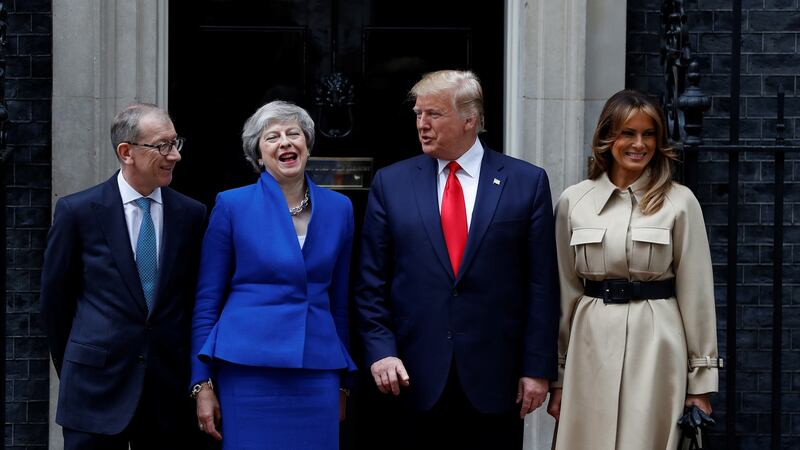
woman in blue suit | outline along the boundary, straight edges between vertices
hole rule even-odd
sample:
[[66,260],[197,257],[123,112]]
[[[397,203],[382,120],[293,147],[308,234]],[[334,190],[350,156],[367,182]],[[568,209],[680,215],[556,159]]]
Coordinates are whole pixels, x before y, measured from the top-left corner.
[[305,174],[305,168],[314,140],[314,124],[305,109],[278,100],[262,106],[244,125],[242,136],[245,157],[261,175],[255,184],[219,193],[203,243],[192,335],[192,394],[196,398],[199,428],[222,442],[223,449],[337,449],[339,422],[346,391],[339,385],[347,372],[356,369],[347,349],[348,281],[353,231],[353,210],[346,196],[318,187]]

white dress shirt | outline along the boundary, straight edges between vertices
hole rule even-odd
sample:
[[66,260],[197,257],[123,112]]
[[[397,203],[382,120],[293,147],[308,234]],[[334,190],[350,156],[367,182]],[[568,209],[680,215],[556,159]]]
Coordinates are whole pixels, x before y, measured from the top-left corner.
[[[484,153],[484,149],[481,144],[478,138],[471,148],[455,161],[462,167],[455,175],[461,184],[464,196],[466,210],[467,228],[469,230],[475,203],[480,176],[481,164]],[[443,195],[449,173],[447,166],[451,161],[445,160],[437,159],[438,165],[438,202],[440,215],[441,211]]]
[[[120,193],[124,210],[125,219],[132,248],[135,260],[136,254],[136,248],[143,215],[142,210],[136,205],[135,200],[144,197],[128,184],[120,171],[117,178]],[[150,210],[151,216],[154,224],[156,240],[157,262],[160,253],[162,229],[163,225],[163,209],[162,198],[160,187],[157,187],[148,197],[152,200]]]

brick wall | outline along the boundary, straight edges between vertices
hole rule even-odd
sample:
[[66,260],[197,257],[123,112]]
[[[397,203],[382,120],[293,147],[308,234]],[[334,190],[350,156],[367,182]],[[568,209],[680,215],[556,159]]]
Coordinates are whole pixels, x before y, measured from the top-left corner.
[[6,410],[5,443],[8,449],[40,449],[47,447],[48,431],[48,385],[49,363],[46,342],[40,327],[38,311],[38,291],[42,258],[50,216],[51,149],[50,145],[52,78],[52,21],[50,0],[5,0],[8,16],[7,73],[5,92],[10,116],[7,128],[10,153],[5,169],[7,181],[6,306]]
[[[737,341],[738,368],[736,372],[738,417],[737,431],[742,449],[769,449],[771,428],[772,272],[772,244],[774,159],[772,155],[752,153],[741,154],[739,170],[738,236]],[[763,144],[775,142],[776,86],[782,82],[786,92],[786,137],[789,144],[800,145],[800,76],[800,6],[797,0],[743,0],[740,121],[740,142]],[[800,159],[795,155],[788,155],[785,167],[783,305],[782,427],[784,448],[800,448],[800,291]],[[684,2],[688,14],[691,46],[702,72],[701,89],[712,97],[712,106],[705,119],[704,137],[708,143],[726,143],[729,135],[732,1],[727,0],[690,0]],[[720,351],[726,357],[726,307],[728,159],[726,154],[701,152],[698,197],[703,205],[714,263]],[[663,90],[663,79],[658,52],[660,43],[659,26],[661,0],[628,0],[626,86],[658,96]],[[720,392],[714,399],[717,441],[711,448],[724,448],[725,422],[725,374],[722,370]]]

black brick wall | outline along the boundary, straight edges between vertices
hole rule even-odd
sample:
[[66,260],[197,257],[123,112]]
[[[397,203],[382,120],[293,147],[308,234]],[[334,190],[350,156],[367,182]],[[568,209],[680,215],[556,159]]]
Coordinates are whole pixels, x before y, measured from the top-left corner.
[[[737,433],[743,450],[770,448],[771,417],[772,299],[772,248],[774,157],[751,152],[740,156],[738,215],[739,220],[737,310],[737,354],[739,359],[736,371],[738,416]],[[743,143],[766,144],[774,142],[777,84],[783,83],[785,90],[786,137],[789,144],[800,145],[800,6],[797,0],[743,0],[740,121],[740,138]],[[782,357],[782,418],[783,448],[800,449],[800,290],[800,158],[788,154],[785,167],[783,304]],[[726,143],[729,137],[732,2],[728,0],[689,0],[684,2],[688,14],[691,46],[702,72],[701,89],[712,97],[712,106],[705,119],[704,137],[708,143]],[[728,159],[726,154],[700,152],[700,180],[697,195],[703,206],[714,261],[720,352],[726,357],[726,308]],[[628,35],[626,86],[658,96],[663,92],[662,69],[658,56],[659,44],[660,0],[628,0]],[[714,436],[718,439],[710,448],[724,448],[725,422],[725,371],[721,371],[720,392],[713,400],[717,425]]]
[[52,21],[50,0],[11,0],[4,2],[8,11],[7,77],[5,91],[9,116],[7,128],[10,156],[4,168],[7,180],[6,211],[7,217],[6,272],[6,361],[5,444],[8,449],[43,449],[48,445],[48,389],[49,363],[46,341],[40,327],[38,311],[38,292],[43,250],[50,221],[51,175],[51,149],[50,144],[52,81]]

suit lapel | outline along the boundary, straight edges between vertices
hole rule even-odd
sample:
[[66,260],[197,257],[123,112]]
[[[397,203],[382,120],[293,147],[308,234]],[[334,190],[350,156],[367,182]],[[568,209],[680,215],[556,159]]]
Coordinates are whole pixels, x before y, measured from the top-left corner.
[[162,200],[163,220],[161,246],[159,253],[159,269],[158,282],[156,288],[156,294],[153,301],[153,311],[157,308],[161,299],[163,298],[170,287],[169,280],[173,279],[172,274],[176,265],[176,260],[181,237],[182,235],[180,231],[184,229],[183,224],[184,220],[184,206],[178,203],[173,191],[168,188],[161,188]]
[[308,224],[304,243],[300,250],[307,266],[311,249],[310,249],[318,235],[324,234],[324,229],[320,228],[326,224],[321,223],[321,219],[315,218],[330,217],[327,208],[328,204],[324,202],[318,202],[318,187],[311,179],[307,174],[305,177],[307,185],[309,189],[309,194],[312,207]]
[[476,198],[466,246],[459,271],[459,280],[466,273],[493,219],[502,191],[505,185],[506,176],[502,172],[503,166],[499,157],[492,150],[485,148],[481,169]]
[[102,198],[100,202],[92,204],[96,217],[124,283],[142,312],[146,315],[147,309],[144,296],[129,237],[120,194],[115,173],[103,186]]
[[437,164],[435,159],[429,158],[420,159],[416,179],[413,183],[417,205],[426,231],[433,247],[434,252],[446,271],[454,279],[452,268],[447,251],[441,226],[441,219],[438,206],[437,175]]
[[[264,255],[271,255],[264,260],[270,264],[278,264],[290,278],[297,290],[305,293],[307,289],[307,277],[306,264],[291,217],[288,213],[289,207],[277,181],[267,171],[263,171],[258,182],[253,205],[265,205],[248,215],[258,224],[256,229],[259,233],[268,231],[269,237],[259,241]],[[310,193],[312,210],[308,228],[306,234],[309,243],[313,241],[314,237],[308,238],[312,233],[316,233],[312,222],[319,222],[316,216],[324,206],[319,206],[316,201],[316,193]]]

